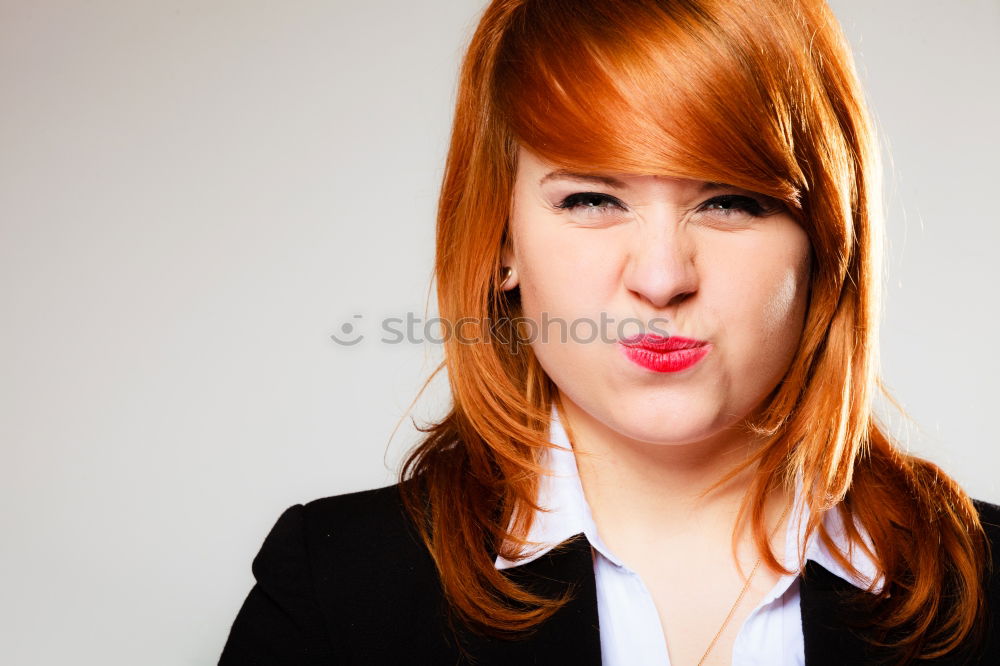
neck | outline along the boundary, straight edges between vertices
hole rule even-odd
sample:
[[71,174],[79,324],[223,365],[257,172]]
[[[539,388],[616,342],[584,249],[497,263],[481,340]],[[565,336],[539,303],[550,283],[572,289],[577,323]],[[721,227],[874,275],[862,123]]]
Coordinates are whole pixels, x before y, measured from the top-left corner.
[[[564,425],[571,436],[581,482],[597,526],[613,526],[616,531],[635,534],[669,535],[668,539],[681,539],[696,534],[716,540],[730,539],[739,507],[753,477],[754,468],[745,469],[731,480],[708,493],[706,491],[752,453],[757,442],[733,428],[696,443],[662,444],[639,441],[625,436],[597,420],[564,396],[562,400]],[[776,493],[766,504],[767,525],[774,525],[788,499],[784,493]]]

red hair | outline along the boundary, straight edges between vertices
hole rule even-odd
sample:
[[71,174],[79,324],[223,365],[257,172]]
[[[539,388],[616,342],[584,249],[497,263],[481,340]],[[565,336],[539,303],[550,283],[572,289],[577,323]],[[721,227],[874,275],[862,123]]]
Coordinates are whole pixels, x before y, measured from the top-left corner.
[[[481,343],[468,345],[451,336],[443,349],[454,406],[407,456],[400,473],[404,497],[437,566],[450,607],[472,629],[502,637],[532,629],[565,603],[531,594],[496,570],[489,549],[516,560],[535,512],[540,450],[547,446],[548,415],[557,390],[528,348],[503,343],[517,332],[489,324],[520,316],[519,292],[498,290],[500,259],[505,243],[518,144],[566,168],[667,175],[723,182],[780,199],[808,233],[813,253],[809,306],[799,348],[787,372],[747,431],[765,441],[753,457],[719,484],[752,465],[754,475],[739,517],[751,521],[755,540],[769,568],[786,572],[770,549],[763,521],[764,498],[801,474],[811,517],[807,529],[838,553],[822,523],[825,511],[841,511],[850,539],[874,558],[887,582],[879,594],[870,594],[879,642],[893,646],[902,661],[948,653],[981,627],[985,616],[983,581],[987,543],[971,498],[934,464],[903,452],[876,417],[872,403],[881,389],[878,358],[883,222],[878,144],[846,40],[830,9],[820,0],[493,0],[482,16],[462,63],[451,142],[439,200],[435,275],[441,318],[480,322]],[[872,538],[870,551],[852,522],[862,525]]]

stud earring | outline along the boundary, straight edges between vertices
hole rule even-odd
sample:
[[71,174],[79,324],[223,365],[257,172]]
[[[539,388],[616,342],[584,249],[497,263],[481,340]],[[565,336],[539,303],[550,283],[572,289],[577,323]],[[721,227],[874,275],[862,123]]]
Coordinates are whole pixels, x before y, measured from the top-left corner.
[[503,266],[500,272],[501,274],[501,280],[499,284],[500,287],[503,287],[510,278],[513,273],[513,270],[511,266]]

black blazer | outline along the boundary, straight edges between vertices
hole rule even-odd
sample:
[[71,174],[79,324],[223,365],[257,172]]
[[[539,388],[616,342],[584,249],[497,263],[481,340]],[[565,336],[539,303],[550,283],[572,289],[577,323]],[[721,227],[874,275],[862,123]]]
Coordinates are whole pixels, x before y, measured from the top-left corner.
[[[460,664],[503,665],[521,664],[598,666],[601,658],[596,592],[590,545],[581,532],[536,560],[504,572],[534,585],[536,590],[554,596],[568,584],[576,584],[576,597],[543,624],[531,638],[519,642],[484,638],[459,627],[458,638],[448,632],[439,578],[431,558],[402,507],[397,484],[386,487],[320,499],[288,508],[276,522],[251,566],[256,581],[235,619],[219,661],[219,666],[352,664],[357,665],[445,665]],[[810,559],[799,579],[806,665],[812,666],[874,663],[875,656],[860,638],[844,627],[838,596],[855,588]],[[1000,506],[975,501],[991,543],[995,573],[989,584],[990,607],[1000,610]],[[922,663],[943,664],[1000,664],[1000,629],[993,611],[985,649],[979,656],[962,655]]]

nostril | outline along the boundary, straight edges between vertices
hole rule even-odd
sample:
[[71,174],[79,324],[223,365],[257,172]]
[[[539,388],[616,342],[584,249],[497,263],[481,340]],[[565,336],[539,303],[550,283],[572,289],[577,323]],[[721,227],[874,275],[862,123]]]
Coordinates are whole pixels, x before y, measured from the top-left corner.
[[668,304],[668,307],[671,307],[679,305],[689,299],[695,295],[695,291],[690,291],[678,294],[672,298]]

